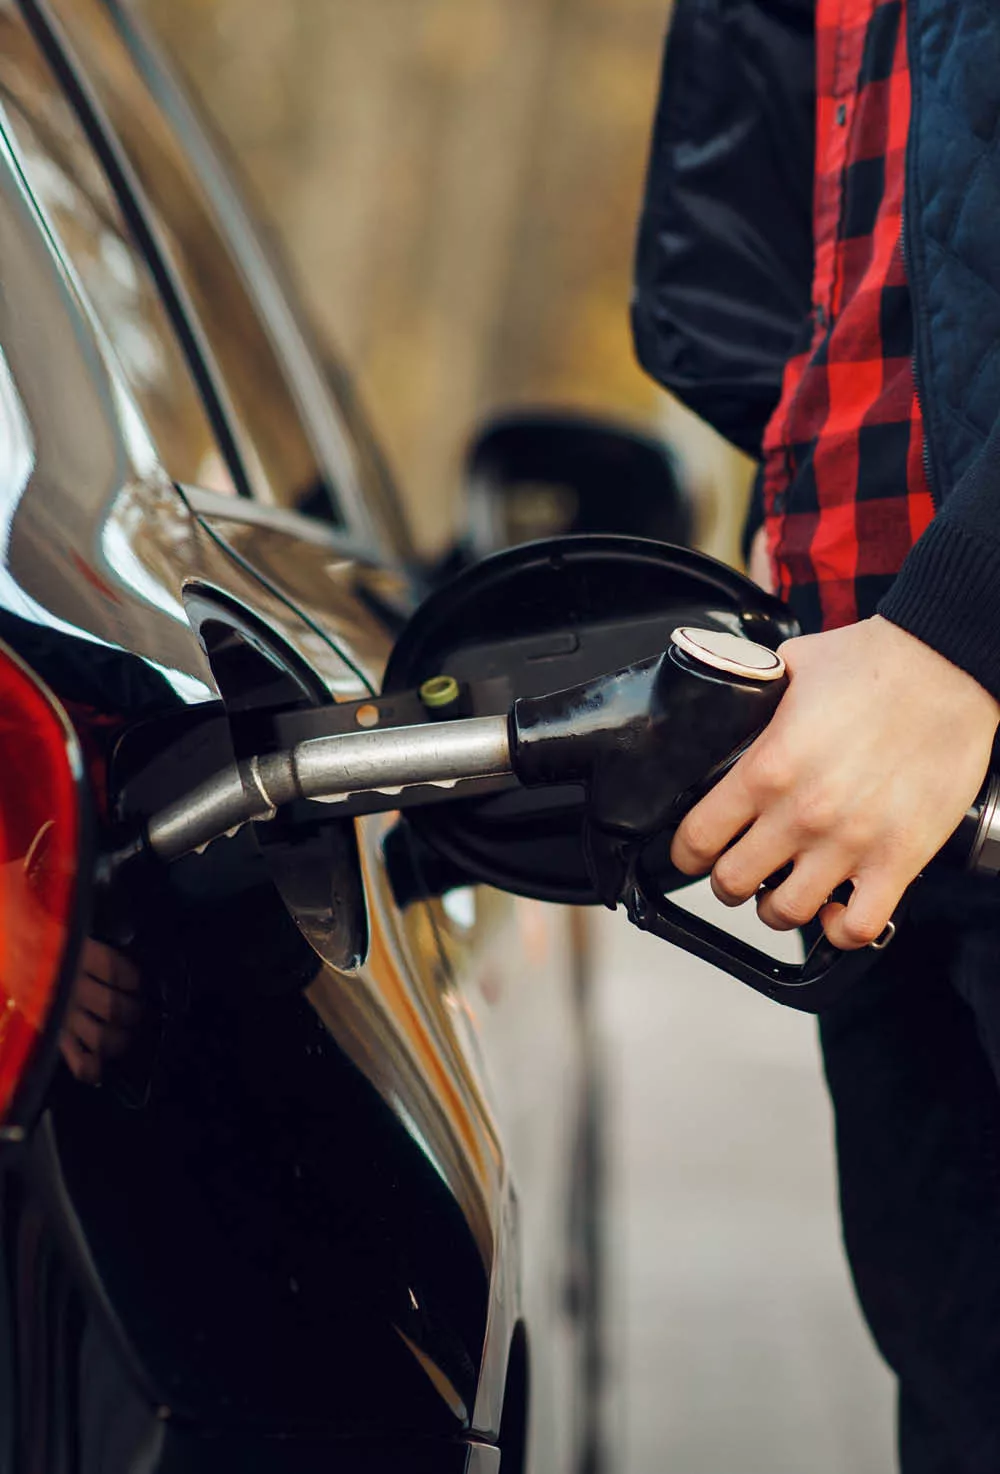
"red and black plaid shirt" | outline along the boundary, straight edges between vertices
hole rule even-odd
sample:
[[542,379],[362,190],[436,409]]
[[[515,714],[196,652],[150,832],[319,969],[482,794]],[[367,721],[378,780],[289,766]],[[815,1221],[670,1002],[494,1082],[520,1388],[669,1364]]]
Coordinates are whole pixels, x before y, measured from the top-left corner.
[[913,324],[902,250],[902,208],[911,91],[906,52],[905,0],[817,0],[817,107],[813,311],[810,343],[786,368],[781,399],[765,435],[763,492],[768,540],[779,594],[788,599],[806,630],[837,627],[871,615],[934,511],[923,466],[923,427],[912,374]]

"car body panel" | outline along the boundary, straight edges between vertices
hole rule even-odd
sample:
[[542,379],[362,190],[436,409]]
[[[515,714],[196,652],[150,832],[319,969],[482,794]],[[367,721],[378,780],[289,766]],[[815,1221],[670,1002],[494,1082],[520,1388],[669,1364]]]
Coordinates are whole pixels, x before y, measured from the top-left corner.
[[[145,1022],[97,1091],[59,1067],[39,1130],[0,1181],[0,1401],[14,1408],[0,1470],[127,1469],[200,1468],[191,1439],[230,1459],[248,1438],[248,1467],[290,1469],[293,1445],[309,1468],[309,1440],[353,1438],[358,1467],[381,1467],[372,1437],[443,1440],[440,1468],[493,1469],[514,1328],[526,1324],[531,1353],[536,1468],[570,1468],[577,1329],[563,1304],[576,1112],[584,1090],[580,1000],[562,916],[488,892],[401,901],[391,856],[404,826],[390,814],[359,820],[339,836],[333,860],[358,873],[366,943],[359,965],[338,966],[308,905],[297,910],[296,877],[332,861],[315,835],[291,855],[244,832],[161,874],[114,873],[98,891],[93,932],[129,954],[139,976]],[[0,633],[57,693],[82,737],[105,841],[232,757],[223,701],[255,702],[253,681],[239,689],[207,626],[229,630],[242,651],[314,702],[355,699],[376,688],[412,587],[385,534],[289,516],[261,520],[252,503],[174,486],[131,376],[32,177],[40,165],[0,114],[0,417],[0,507],[8,556],[0,581]],[[23,27],[21,12],[5,4],[2,22]]]

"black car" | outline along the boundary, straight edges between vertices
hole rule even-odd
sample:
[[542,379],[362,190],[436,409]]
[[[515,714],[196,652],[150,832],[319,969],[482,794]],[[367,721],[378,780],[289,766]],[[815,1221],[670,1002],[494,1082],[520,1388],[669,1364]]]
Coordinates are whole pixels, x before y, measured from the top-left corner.
[[[0,1472],[8,1474],[165,1474],[169,1471],[450,1471],[552,1474],[594,1466],[599,1446],[599,1112],[582,915],[523,898],[564,894],[528,872],[562,824],[558,808],[509,831],[510,795],[484,788],[487,840],[452,817],[405,819],[382,797],[365,816],[305,799],[161,864],[138,853],[151,818],[245,755],[272,752],[290,736],[427,718],[414,696],[488,604],[463,574],[466,606],[435,603],[435,571],[419,567],[385,472],[344,379],[315,353],[213,147],[132,17],[110,0],[1,0],[0,12],[0,758]],[[657,447],[592,425],[525,420],[493,426],[474,452],[477,494],[529,532],[583,527],[603,480],[662,490],[657,530],[683,536],[685,513]],[[504,623],[523,637],[517,660],[543,688],[572,642],[502,588],[466,675],[504,684]],[[480,519],[449,572],[509,537]],[[566,481],[580,492],[575,512],[565,512]]]

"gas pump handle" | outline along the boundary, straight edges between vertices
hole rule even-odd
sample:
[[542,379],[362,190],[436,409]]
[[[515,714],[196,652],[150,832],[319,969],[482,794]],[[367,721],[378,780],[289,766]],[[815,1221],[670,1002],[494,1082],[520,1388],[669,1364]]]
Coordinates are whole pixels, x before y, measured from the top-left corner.
[[808,1013],[821,1013],[847,993],[876,962],[880,951],[892,940],[905,903],[905,898],[883,935],[869,947],[849,952],[838,950],[821,934],[801,964],[782,962],[698,916],[692,914],[665,896],[648,894],[639,882],[635,882],[623,899],[628,917],[638,928],[645,930],[720,968],[748,986],[785,1006]]
[[[904,916],[911,891],[907,891],[882,935],[868,947],[848,952],[835,948],[821,932],[801,964],[780,962],[759,949],[676,904],[635,871],[622,898],[629,918],[636,926],[674,944],[729,973],[738,980],[774,1000],[799,1011],[819,1014],[838,1001],[865,975],[892,940]],[[934,862],[992,877],[1000,876],[1000,773],[990,772],[976,800]]]
[[[644,869],[644,857],[658,849],[663,868],[663,843],[692,806],[722,777],[772,716],[788,684],[780,655],[739,638],[709,630],[680,628],[660,661],[645,663],[569,691],[515,704],[512,716],[514,768],[528,784],[571,774],[584,782],[588,795],[587,857],[596,891],[608,905],[623,904],[631,922],[707,961],[765,995],[796,1009],[815,1013],[826,1009],[859,980],[893,938],[903,905],[874,944],[854,951],[840,951],[821,935],[801,964],[784,963],[672,902],[666,894],[685,879]],[[1000,777],[991,776],[942,854],[941,862],[995,874],[1000,872]]]

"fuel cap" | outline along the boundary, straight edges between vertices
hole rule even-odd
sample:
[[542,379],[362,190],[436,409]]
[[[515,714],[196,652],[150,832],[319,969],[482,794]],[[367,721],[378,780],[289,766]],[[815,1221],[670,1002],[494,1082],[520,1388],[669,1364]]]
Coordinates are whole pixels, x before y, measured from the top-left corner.
[[765,682],[781,679],[785,674],[785,664],[777,653],[764,646],[724,631],[685,626],[672,631],[671,641],[690,658],[715,670],[744,679]]

